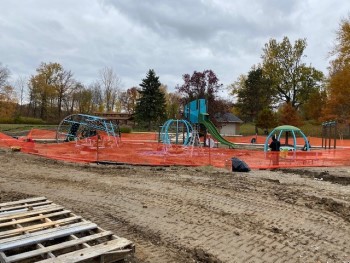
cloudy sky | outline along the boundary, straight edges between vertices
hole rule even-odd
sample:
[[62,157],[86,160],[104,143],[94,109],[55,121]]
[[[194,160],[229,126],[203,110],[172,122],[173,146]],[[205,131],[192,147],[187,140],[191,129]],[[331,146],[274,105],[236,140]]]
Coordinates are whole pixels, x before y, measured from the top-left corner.
[[105,67],[113,68],[121,80],[124,89],[140,84],[149,69],[154,69],[162,82],[172,91],[177,84],[182,84],[182,74],[211,69],[216,73],[222,83],[226,86],[236,81],[240,74],[246,74],[254,64],[261,62],[262,47],[273,37],[280,42],[285,35],[292,41],[306,37],[308,46],[305,52],[305,62],[326,73],[329,59],[328,54],[334,44],[336,31],[341,20],[350,14],[350,0],[344,0],[0,0],[0,63],[11,71],[13,81],[19,76],[29,77],[34,74],[41,62],[58,62],[67,70],[72,70],[76,79],[87,85],[98,79],[99,73]]

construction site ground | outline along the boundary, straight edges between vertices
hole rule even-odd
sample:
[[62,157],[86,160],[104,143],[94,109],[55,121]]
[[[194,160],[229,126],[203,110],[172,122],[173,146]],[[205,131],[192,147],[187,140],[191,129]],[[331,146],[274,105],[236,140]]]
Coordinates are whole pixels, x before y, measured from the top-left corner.
[[0,203],[36,196],[43,196],[67,208],[102,227],[134,242],[136,249],[135,255],[127,262],[150,262],[155,263],[184,262],[350,262],[350,167],[281,169],[271,170],[254,170],[248,173],[234,173],[227,170],[210,167],[182,167],[178,166],[160,167],[134,166],[123,165],[115,166],[66,163],[0,148]]

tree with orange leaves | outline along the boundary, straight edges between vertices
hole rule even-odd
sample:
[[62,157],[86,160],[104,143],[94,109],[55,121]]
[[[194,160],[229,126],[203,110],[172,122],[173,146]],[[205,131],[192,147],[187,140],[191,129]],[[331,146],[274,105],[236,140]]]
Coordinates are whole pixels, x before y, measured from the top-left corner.
[[350,15],[347,19],[343,19],[340,24],[339,30],[337,32],[337,42],[332,52],[331,53],[334,57],[330,64],[329,71],[329,79],[327,89],[328,98],[324,112],[324,119],[335,119],[342,123],[350,123]]

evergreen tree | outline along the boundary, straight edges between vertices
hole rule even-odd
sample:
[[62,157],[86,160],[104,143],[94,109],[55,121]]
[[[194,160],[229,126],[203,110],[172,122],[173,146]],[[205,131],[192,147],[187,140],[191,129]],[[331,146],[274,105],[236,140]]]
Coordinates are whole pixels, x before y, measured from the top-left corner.
[[249,72],[247,77],[241,76],[237,82],[231,86],[233,86],[232,94],[237,96],[237,101],[235,106],[239,112],[239,116],[245,121],[252,122],[256,122],[258,115],[263,109],[267,108],[271,108],[274,102],[275,94],[274,90],[272,89],[272,85],[271,81],[263,76],[263,72],[261,68],[257,68],[254,66]]
[[161,123],[165,120],[166,116],[166,103],[164,93],[160,89],[161,84],[159,81],[159,77],[156,75],[154,70],[150,69],[147,74],[146,78],[142,80],[142,82],[140,85],[142,89],[138,91],[140,92],[140,97],[137,102],[135,113],[136,120],[140,123],[146,123],[148,131],[151,130],[152,125]]

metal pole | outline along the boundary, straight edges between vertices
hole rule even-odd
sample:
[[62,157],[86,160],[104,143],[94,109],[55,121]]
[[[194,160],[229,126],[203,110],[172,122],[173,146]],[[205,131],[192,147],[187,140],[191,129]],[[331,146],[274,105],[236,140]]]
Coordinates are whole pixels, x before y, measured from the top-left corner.
[[337,122],[334,122],[334,149],[336,149],[336,145],[337,131]]
[[96,160],[98,163],[99,157],[99,136],[98,131],[96,135],[97,141],[97,146],[96,150],[97,148],[96,156]]
[[328,149],[332,148],[331,147],[331,139],[332,135],[331,137],[332,132],[332,128],[331,124],[329,124],[329,128],[328,139],[329,140],[328,145]]
[[322,122],[322,129],[321,133],[322,139],[322,149],[324,146],[324,125]]
[[178,134],[179,124],[179,120],[176,120],[176,146],[178,143]]

